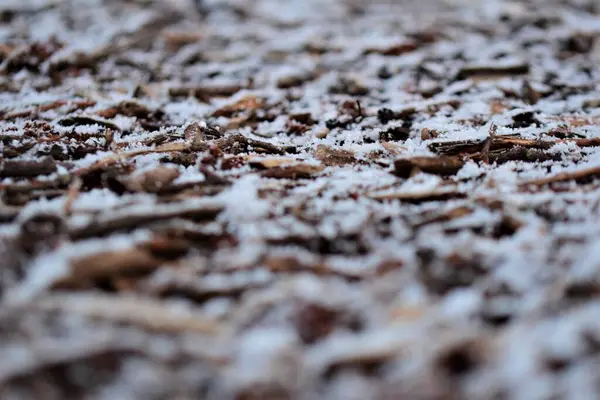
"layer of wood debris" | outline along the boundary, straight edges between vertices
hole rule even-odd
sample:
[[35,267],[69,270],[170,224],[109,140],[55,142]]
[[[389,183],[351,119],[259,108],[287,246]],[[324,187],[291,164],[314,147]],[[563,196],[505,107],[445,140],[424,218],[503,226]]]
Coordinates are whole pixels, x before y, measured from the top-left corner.
[[0,9],[0,399],[432,399],[590,399],[600,390],[600,38],[600,3],[595,0],[203,0],[77,0],[1,0]]

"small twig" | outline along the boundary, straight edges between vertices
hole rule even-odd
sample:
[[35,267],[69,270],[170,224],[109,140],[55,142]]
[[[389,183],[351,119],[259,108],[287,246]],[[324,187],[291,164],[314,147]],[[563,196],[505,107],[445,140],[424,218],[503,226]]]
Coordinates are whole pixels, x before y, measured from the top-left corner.
[[573,180],[576,181],[587,179],[600,176],[600,167],[594,167],[585,169],[571,172],[560,173],[550,177],[534,180],[527,182],[523,183],[523,186],[542,186],[553,183],[569,181]]
[[[489,150],[495,150],[511,148],[517,146],[545,150],[549,149],[553,146],[560,143],[574,143],[580,147],[593,147],[600,146],[600,137],[593,138],[571,139],[548,140],[528,139],[506,135],[499,136],[495,135],[492,142],[489,143]],[[437,154],[444,155],[455,155],[469,153],[477,153],[483,151],[483,148],[489,138],[482,141],[466,140],[462,141],[440,142],[429,143],[428,148]]]
[[485,164],[489,164],[489,152],[492,144],[496,136],[497,127],[495,124],[491,124],[490,128],[489,129],[489,134],[488,138],[485,139],[482,150],[481,151],[482,156],[482,160]]
[[80,193],[83,183],[82,179],[79,177],[75,177],[68,189],[67,196],[64,206],[64,211],[66,215],[72,215],[72,206],[75,201],[78,197]]
[[110,128],[106,128],[105,135],[105,147],[107,150],[111,149],[114,141],[114,134],[112,129]]
[[443,188],[435,189],[437,190],[418,192],[411,192],[399,191],[387,193],[369,193],[368,196],[372,199],[379,201],[387,201],[398,200],[403,202],[416,204],[431,201],[445,201],[451,199],[467,198],[467,193],[460,191],[458,191],[456,187]]
[[223,177],[210,170],[207,166],[201,165],[199,169],[202,174],[203,174],[205,178],[205,182],[209,184],[222,185],[230,185],[231,183],[230,181]]
[[362,118],[363,116],[363,114],[360,102],[358,99],[356,102],[357,106],[358,115]]

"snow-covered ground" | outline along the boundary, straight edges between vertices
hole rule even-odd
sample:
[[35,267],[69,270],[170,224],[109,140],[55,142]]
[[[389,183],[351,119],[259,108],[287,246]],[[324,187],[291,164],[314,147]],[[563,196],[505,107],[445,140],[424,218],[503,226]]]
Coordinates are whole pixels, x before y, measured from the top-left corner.
[[334,0],[4,1],[0,5],[0,386],[1,399],[380,399],[591,399],[599,393],[600,304],[600,6],[595,0],[426,0],[384,1]]

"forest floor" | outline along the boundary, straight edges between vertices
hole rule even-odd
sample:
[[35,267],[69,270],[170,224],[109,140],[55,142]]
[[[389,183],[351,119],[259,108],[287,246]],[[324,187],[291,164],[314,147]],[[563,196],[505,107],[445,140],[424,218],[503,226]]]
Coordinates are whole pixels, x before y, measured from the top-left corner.
[[600,3],[594,0],[396,0],[181,0],[157,1],[131,0],[2,0],[0,14],[0,399],[343,399],[590,399],[600,391],[600,26]]

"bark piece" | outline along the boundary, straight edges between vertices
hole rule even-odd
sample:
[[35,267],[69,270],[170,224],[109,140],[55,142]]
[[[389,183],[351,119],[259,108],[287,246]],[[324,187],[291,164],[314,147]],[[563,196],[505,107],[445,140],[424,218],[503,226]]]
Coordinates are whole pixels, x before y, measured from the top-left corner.
[[536,162],[540,162],[553,160],[556,161],[561,159],[560,154],[550,154],[538,149],[530,149],[516,145],[515,147],[508,149],[494,151],[488,153],[488,158],[489,162],[501,164],[511,161]]
[[474,78],[479,80],[500,79],[509,76],[528,74],[530,69],[529,64],[521,63],[523,64],[503,65],[494,66],[478,65],[466,66],[460,69],[455,78],[455,80],[463,80],[469,78]]
[[428,140],[430,140],[438,137],[440,133],[435,130],[426,128],[423,128],[421,132],[421,138],[423,141]]
[[403,141],[409,138],[410,134],[410,128],[403,126],[395,126],[382,130],[379,135],[380,140],[385,141]]
[[144,105],[139,103],[135,101],[127,100],[129,101],[123,101],[113,107],[106,109],[98,111],[96,114],[103,118],[113,118],[117,115],[124,115],[129,117],[144,118],[150,118],[154,112]]
[[150,223],[177,217],[199,219],[211,219],[217,216],[222,210],[222,206],[216,203],[208,204],[195,204],[195,202],[182,202],[173,204],[159,205],[150,210],[146,208],[139,210],[134,209],[108,213],[93,218],[91,222],[83,226],[73,227],[69,230],[69,235],[75,240],[104,235],[117,231],[134,229]]
[[66,117],[58,121],[59,125],[67,127],[71,126],[90,125],[97,125],[101,126],[105,128],[109,128],[115,131],[120,132],[120,128],[115,124],[109,121],[104,120],[87,116],[77,115]]
[[40,175],[47,175],[56,171],[56,163],[52,157],[46,156],[36,160],[6,160],[0,161],[0,177],[34,177]]
[[291,148],[282,148],[273,144],[266,142],[249,138],[241,134],[235,134],[215,141],[214,144],[224,152],[232,154],[237,154],[254,152],[268,154],[278,154],[283,155]]
[[172,97],[180,97],[195,96],[199,101],[208,102],[213,98],[222,97],[228,97],[233,95],[242,89],[242,85],[231,84],[233,85],[193,86],[187,86],[173,87],[169,89],[169,95]]

